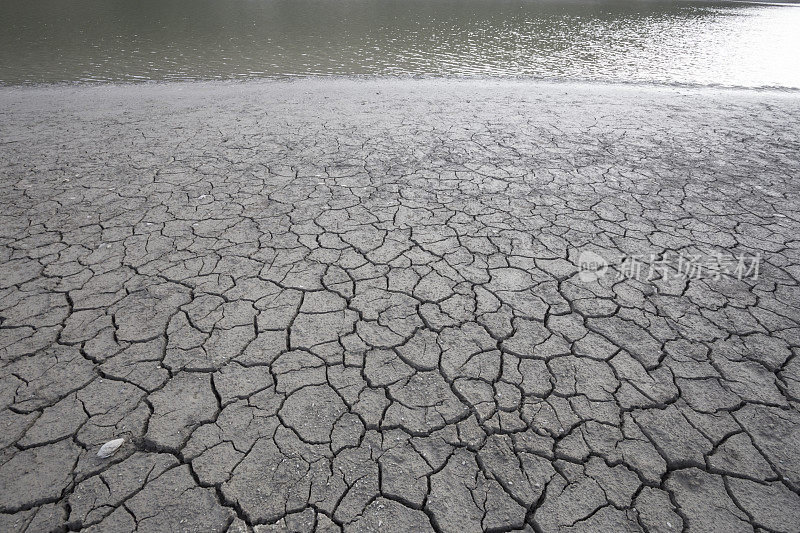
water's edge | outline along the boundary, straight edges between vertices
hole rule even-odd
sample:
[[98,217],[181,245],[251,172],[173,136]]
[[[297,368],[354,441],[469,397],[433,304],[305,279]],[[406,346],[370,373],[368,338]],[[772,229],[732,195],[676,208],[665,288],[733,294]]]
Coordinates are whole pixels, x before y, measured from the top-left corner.
[[44,83],[4,83],[0,80],[0,92],[8,93],[19,91],[47,91],[70,92],[74,90],[113,89],[130,90],[153,88],[161,89],[247,87],[278,85],[306,85],[321,87],[325,84],[410,84],[419,86],[432,83],[476,85],[518,85],[563,88],[609,88],[653,90],[685,90],[731,94],[739,92],[746,93],[770,93],[792,95],[800,95],[800,88],[777,86],[745,86],[714,84],[674,83],[568,78],[548,78],[528,76],[391,76],[361,75],[336,75],[326,76],[311,75],[307,76],[294,76],[245,78],[173,80],[99,81]]

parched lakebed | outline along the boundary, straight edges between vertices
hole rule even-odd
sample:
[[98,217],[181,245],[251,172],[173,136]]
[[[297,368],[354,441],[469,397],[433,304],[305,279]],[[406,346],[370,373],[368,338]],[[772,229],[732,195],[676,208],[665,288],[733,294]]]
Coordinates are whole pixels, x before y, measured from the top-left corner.
[[[1,382],[0,530],[247,531],[266,524],[292,531],[705,531],[794,530],[800,522],[800,359],[800,221],[798,195],[800,100],[798,93],[505,81],[308,80],[293,82],[202,83],[0,89],[0,340]],[[125,438],[109,458],[96,457],[101,444]]]

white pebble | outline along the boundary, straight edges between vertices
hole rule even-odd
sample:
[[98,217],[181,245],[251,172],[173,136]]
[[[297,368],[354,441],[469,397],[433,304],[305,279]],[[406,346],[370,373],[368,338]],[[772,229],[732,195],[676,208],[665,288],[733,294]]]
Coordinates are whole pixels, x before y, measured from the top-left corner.
[[110,441],[106,443],[101,447],[97,453],[97,456],[101,458],[107,458],[113,455],[121,446],[124,442],[124,438],[118,438]]

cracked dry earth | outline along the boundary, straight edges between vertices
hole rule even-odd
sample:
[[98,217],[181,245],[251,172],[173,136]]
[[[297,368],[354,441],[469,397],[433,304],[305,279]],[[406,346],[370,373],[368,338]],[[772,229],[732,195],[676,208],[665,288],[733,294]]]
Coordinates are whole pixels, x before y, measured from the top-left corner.
[[[508,82],[330,80],[105,87],[7,88],[0,90],[0,337],[2,420],[0,466],[0,530],[5,531],[505,531],[798,531],[800,527],[800,287],[798,188],[800,101],[797,94]],[[759,278],[687,279],[670,270],[647,280],[618,276],[624,255],[681,253],[762,255]],[[606,276],[581,282],[575,264],[584,249],[611,259]],[[96,457],[100,444],[121,436],[127,441],[111,459]]]

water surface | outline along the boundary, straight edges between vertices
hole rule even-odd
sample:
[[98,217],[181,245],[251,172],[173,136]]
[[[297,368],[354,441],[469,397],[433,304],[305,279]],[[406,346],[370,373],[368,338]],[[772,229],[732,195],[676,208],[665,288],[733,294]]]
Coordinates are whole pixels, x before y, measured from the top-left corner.
[[528,76],[544,78],[761,87],[768,86],[800,88],[800,6],[725,2],[661,1],[489,0],[0,0],[0,84],[215,79],[334,75],[443,76]]

